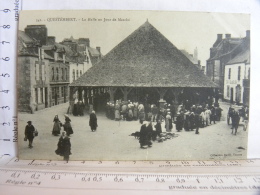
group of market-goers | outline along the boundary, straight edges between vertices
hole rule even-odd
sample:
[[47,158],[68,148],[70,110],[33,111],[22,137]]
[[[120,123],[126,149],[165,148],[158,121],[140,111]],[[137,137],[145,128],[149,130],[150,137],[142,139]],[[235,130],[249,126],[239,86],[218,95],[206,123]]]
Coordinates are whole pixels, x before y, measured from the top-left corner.
[[175,123],[177,132],[178,131],[184,130],[188,131],[196,129],[196,133],[199,133],[197,129],[205,127],[209,125],[213,122],[215,123],[220,120],[222,111],[218,104],[208,106],[208,104],[201,105],[197,104],[190,107],[186,106],[189,104],[182,104],[177,106],[170,104],[165,103],[163,107],[158,107],[154,104],[146,104],[135,102],[127,101],[123,101],[117,100],[114,104],[108,102],[106,108],[106,115],[108,119],[115,120],[123,120],[130,121],[139,119],[140,123],[143,124],[143,121],[150,121],[154,122],[161,121],[159,122],[165,121],[165,128],[167,132],[171,131],[173,127],[173,123]]
[[[60,136],[57,146],[57,150],[54,152],[58,155],[63,156],[64,160],[68,162],[69,160],[69,155],[71,155],[71,144],[69,136],[74,133],[74,132],[71,125],[71,120],[67,114],[64,115],[65,119],[65,121],[66,122],[62,123],[59,118],[56,114],[53,120],[54,125],[53,123],[52,135],[57,136],[61,135]],[[25,130],[25,141],[29,140],[29,148],[33,148],[32,144],[34,139],[36,130],[34,126],[32,125],[32,121],[27,121],[28,125],[26,125]],[[98,125],[97,124],[97,118],[94,110],[90,115],[89,125],[91,129],[91,131],[96,131]],[[63,126],[64,130],[62,131],[61,129]]]
[[[141,149],[146,145],[151,148],[152,144],[152,141],[161,136],[162,130],[162,122],[165,121],[165,130],[169,133],[171,132],[174,124],[178,132],[182,130],[191,131],[195,130],[195,134],[199,134],[199,129],[221,120],[222,110],[216,102],[214,105],[202,104],[192,105],[190,108],[188,103],[186,102],[177,106],[165,103],[162,107],[158,107],[154,104],[146,104],[135,102],[132,103],[130,100],[125,102],[117,100],[115,104],[111,103],[107,103],[106,110],[106,117],[112,120],[124,120],[128,121],[137,120],[141,123],[140,136],[139,141]],[[52,134],[55,136],[61,135],[57,144],[58,148],[55,152],[56,154],[64,157],[64,160],[68,161],[71,154],[71,145],[69,136],[74,133],[71,124],[71,120],[68,115],[64,114],[65,122],[61,123],[57,114],[53,120],[53,125]],[[234,134],[236,135],[240,119],[241,117],[244,122],[244,130],[248,129],[247,128],[249,115],[249,111],[248,107],[243,107],[237,111],[231,104],[228,111],[228,124],[231,118],[232,126],[232,135],[234,129]],[[29,140],[29,148],[33,147],[32,145],[36,130],[29,120],[25,130],[26,141]],[[91,107],[89,125],[93,133],[97,128],[97,118],[94,110]],[[84,105],[80,100],[76,105],[77,113],[83,113]],[[63,126],[64,131],[60,132]],[[156,124],[152,125],[154,121]],[[80,111],[82,107],[82,112]]]
[[244,122],[243,126],[243,130],[246,131],[247,129],[248,124],[249,120],[249,108],[246,106],[242,106],[242,108],[236,109],[234,105],[231,104],[228,110],[228,114],[227,119],[228,124],[229,124],[231,119],[232,128],[231,126],[232,132],[230,133],[236,135],[240,120],[242,117],[242,122]]
[[84,105],[83,101],[79,100],[78,102],[78,99],[75,99],[72,111],[72,114],[75,116],[84,116],[84,115],[85,103]]

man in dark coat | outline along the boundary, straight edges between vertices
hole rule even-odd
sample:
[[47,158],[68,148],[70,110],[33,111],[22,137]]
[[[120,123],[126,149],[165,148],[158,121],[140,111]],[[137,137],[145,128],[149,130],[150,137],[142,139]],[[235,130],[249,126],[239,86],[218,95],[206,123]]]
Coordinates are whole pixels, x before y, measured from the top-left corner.
[[[145,148],[142,146],[149,145],[147,146],[151,147],[152,143],[151,144],[152,126],[149,124],[147,127],[146,124],[144,124],[141,126],[140,133],[140,137],[139,141],[140,145],[141,148]],[[150,125],[150,127],[148,126]]]
[[240,119],[239,113],[237,111],[233,110],[232,116],[231,120],[232,118],[232,133],[230,134],[233,134],[233,130],[235,129],[234,135],[236,135]]
[[155,126],[156,132],[156,136],[159,136],[160,137],[161,132],[162,134],[161,122],[162,121],[158,120],[156,125]]
[[68,163],[69,157],[70,154],[71,156],[71,147],[70,138],[67,136],[65,131],[63,131],[61,137],[59,139],[58,145],[57,143],[58,148],[55,152],[56,154],[64,157],[64,161],[65,159]]
[[199,128],[201,123],[201,119],[199,114],[197,113],[195,113],[194,120],[194,124],[195,130],[196,128],[195,134],[199,134]]
[[182,112],[180,113],[178,113],[176,119],[176,129],[178,132],[182,130],[183,128],[183,121],[184,123],[183,118],[184,117]]
[[33,142],[35,130],[34,126],[33,126],[31,121],[26,122],[29,124],[27,126],[26,124],[25,131],[25,137],[28,139],[29,143],[29,147],[30,149],[33,148],[32,144]]
[[93,132],[96,131],[98,125],[97,124],[97,119],[94,109],[90,115],[89,126],[91,127],[91,131]]

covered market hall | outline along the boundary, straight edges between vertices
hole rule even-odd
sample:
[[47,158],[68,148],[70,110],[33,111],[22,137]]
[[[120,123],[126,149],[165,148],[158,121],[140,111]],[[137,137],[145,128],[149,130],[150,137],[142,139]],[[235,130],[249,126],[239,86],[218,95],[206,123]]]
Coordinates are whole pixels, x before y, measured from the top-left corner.
[[188,107],[194,104],[200,104],[212,102],[218,87],[214,82],[213,82],[176,47],[153,26],[147,21],[116,46],[106,55],[102,59],[99,63],[93,66],[84,74],[79,78],[70,84],[70,113],[73,112],[73,107],[75,100],[84,102],[85,106],[93,105],[94,110],[102,112],[105,108],[108,101],[113,103],[117,100],[136,102],[141,102],[144,104],[154,104],[160,107],[165,103],[174,104],[183,104]]

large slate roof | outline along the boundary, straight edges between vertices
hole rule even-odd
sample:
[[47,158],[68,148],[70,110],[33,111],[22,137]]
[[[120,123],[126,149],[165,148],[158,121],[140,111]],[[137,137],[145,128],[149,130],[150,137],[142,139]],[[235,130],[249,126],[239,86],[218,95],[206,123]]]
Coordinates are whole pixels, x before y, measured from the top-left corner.
[[70,86],[116,86],[121,87],[125,86],[132,87],[216,87],[218,86],[214,83],[195,66],[191,62],[187,57],[168,40],[154,27],[147,21],[115,47],[106,55],[102,59],[99,63],[93,66],[77,80],[73,82]]

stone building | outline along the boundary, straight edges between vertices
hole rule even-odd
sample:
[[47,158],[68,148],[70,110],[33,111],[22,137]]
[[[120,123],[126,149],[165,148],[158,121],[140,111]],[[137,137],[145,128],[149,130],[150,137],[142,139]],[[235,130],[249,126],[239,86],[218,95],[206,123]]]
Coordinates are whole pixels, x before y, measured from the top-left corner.
[[[201,70],[197,67],[177,48],[168,40],[154,27],[147,21],[103,57],[101,61],[91,68],[77,80],[70,84],[70,107],[73,107],[73,94],[77,91],[79,94],[79,99],[84,99],[86,103],[92,103],[97,105],[105,106],[107,101],[113,102],[118,99],[152,103],[159,105],[166,102],[173,103],[201,103],[207,101],[210,96],[214,95],[214,89],[218,86],[204,75]],[[82,95],[84,90],[84,96]]]
[[17,81],[18,89],[18,111],[32,112],[59,104],[68,101],[69,69],[70,56],[74,53],[67,47],[55,42],[55,37],[48,37],[48,32],[45,25],[28,25],[25,29],[25,31],[19,31],[18,36],[18,83]]
[[224,99],[230,101],[231,103],[242,104],[249,106],[250,78],[250,40],[246,40],[246,44],[243,44],[243,50],[226,64],[225,67],[224,88]]
[[49,87],[50,83],[49,78],[49,62],[48,57],[44,52],[43,54],[40,46],[40,42],[35,40],[30,37],[23,31],[18,31],[18,64],[17,69],[18,75],[17,79],[18,97],[18,111],[27,112],[32,112],[49,107],[51,105],[50,101],[51,101],[49,94]]
[[244,45],[246,44],[247,40],[250,40],[250,30],[246,31],[246,37],[242,38],[233,38],[232,39],[231,34],[226,34],[224,39],[222,34],[217,34],[217,39],[213,45],[210,49],[210,57],[207,61],[206,68],[206,75],[213,81],[217,84],[219,85],[219,91],[223,96],[224,88],[224,87],[225,65],[243,50]]
[[75,53],[72,57],[71,55],[72,60],[70,63],[70,83],[71,83],[76,80],[88,70],[91,66],[96,64],[97,62],[101,60],[102,53],[101,55],[100,51],[100,47],[94,48],[90,47],[90,40],[87,38],[83,38],[75,39],[72,37],[68,38],[65,38],[61,43],[62,45],[66,45],[67,46]]

